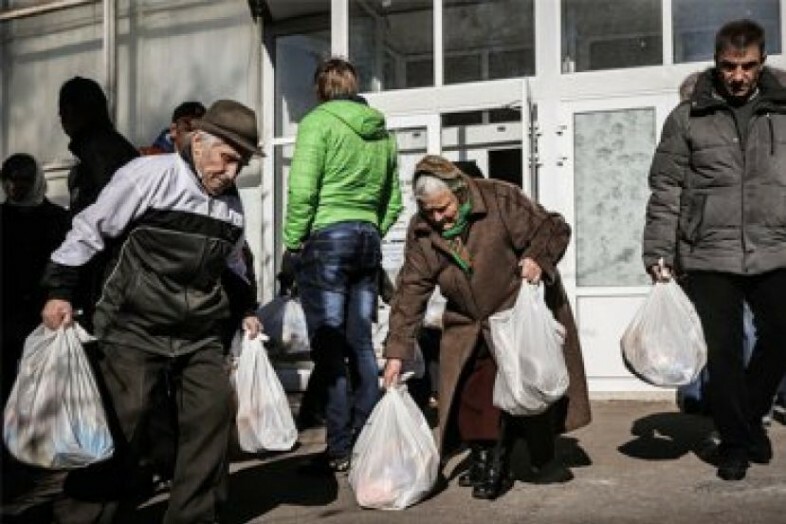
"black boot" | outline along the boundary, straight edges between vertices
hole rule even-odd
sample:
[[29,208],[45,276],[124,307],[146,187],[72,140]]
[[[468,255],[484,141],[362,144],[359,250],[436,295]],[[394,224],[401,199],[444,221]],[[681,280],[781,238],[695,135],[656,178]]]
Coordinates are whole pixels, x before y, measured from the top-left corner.
[[502,436],[491,451],[489,459],[482,480],[473,486],[472,497],[480,499],[493,500],[504,494],[513,484],[513,479],[510,470],[510,458],[512,443],[508,438]]
[[471,463],[469,468],[458,477],[458,485],[462,487],[468,487],[475,486],[482,482],[493,450],[493,444],[474,442],[470,446],[470,457]]

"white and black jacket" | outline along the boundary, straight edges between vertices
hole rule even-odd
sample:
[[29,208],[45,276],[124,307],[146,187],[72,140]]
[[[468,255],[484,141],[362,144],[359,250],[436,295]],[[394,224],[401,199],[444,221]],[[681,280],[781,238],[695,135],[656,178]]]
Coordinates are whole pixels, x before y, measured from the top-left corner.
[[241,201],[235,188],[220,196],[211,196],[206,193],[192,168],[179,154],[168,154],[138,158],[117,171],[96,202],[74,217],[72,227],[62,245],[53,253],[43,281],[50,297],[70,300],[80,278],[80,269],[99,252],[110,250],[113,255],[107,269],[102,292],[93,319],[95,335],[104,342],[132,347],[167,355],[181,355],[218,340],[221,321],[229,316],[229,299],[220,280],[226,271],[245,285],[226,288],[250,290],[229,298],[242,302],[240,308],[253,313],[253,302],[242,256],[244,217]]

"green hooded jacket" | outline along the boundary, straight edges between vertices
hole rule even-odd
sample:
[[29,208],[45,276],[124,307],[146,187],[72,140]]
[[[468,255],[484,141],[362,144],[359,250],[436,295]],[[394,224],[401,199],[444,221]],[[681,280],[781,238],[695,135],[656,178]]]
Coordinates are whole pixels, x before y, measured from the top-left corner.
[[295,151],[289,176],[287,210],[284,231],[284,242],[287,248],[297,249],[312,232],[334,223],[345,221],[365,221],[375,224],[383,237],[395,222],[403,208],[398,174],[396,138],[386,130],[384,116],[378,111],[362,103],[349,100],[333,100],[320,105],[303,118],[299,125]]

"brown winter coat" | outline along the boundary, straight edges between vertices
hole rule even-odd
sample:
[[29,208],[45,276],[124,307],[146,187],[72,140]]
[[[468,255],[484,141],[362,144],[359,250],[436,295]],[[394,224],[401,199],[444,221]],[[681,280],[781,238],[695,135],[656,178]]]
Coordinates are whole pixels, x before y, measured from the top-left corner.
[[466,179],[473,208],[466,245],[472,259],[473,273],[469,276],[451,259],[447,245],[436,230],[417,214],[409,224],[404,264],[398,277],[397,290],[391,303],[390,332],[385,351],[385,357],[408,359],[412,357],[417,332],[422,322],[428,300],[437,284],[447,300],[440,351],[439,416],[440,449],[445,454],[456,437],[450,414],[455,400],[460,376],[481,335],[492,348],[487,320],[490,315],[510,307],[514,304],[521,282],[517,265],[520,259],[530,257],[542,267],[546,284],[546,300],[558,321],[566,327],[567,335],[564,351],[570,376],[570,386],[565,399],[556,405],[558,431],[569,431],[590,423],[590,411],[583,362],[575,322],[556,267],[569,242],[570,229],[559,214],[550,213],[533,203],[514,186],[503,182]]

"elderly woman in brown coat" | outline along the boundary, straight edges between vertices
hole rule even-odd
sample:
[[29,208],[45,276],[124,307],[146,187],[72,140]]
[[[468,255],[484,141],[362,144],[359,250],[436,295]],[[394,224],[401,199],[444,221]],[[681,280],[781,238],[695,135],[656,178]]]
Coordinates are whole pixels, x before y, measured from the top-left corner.
[[[459,484],[472,487],[475,498],[495,499],[512,485],[509,465],[512,442],[519,433],[526,437],[535,466],[541,466],[553,458],[555,434],[588,424],[590,417],[583,363],[573,317],[556,266],[569,243],[570,229],[559,214],[548,212],[528,199],[517,187],[500,181],[471,179],[445,158],[427,155],[417,164],[413,185],[420,212],[412,218],[408,230],[404,264],[398,277],[397,290],[391,305],[390,334],[386,346],[385,385],[398,381],[402,361],[412,358],[415,340],[430,296],[437,285],[447,300],[440,351],[439,417],[440,448],[444,457],[462,443],[470,447],[471,466],[459,479]],[[543,414],[531,417],[511,417],[491,404],[496,368],[490,349],[492,343],[487,320],[490,315],[513,306],[523,279],[534,283],[544,281],[546,301],[556,318],[567,330],[564,352],[570,377],[570,385],[566,396]]]

